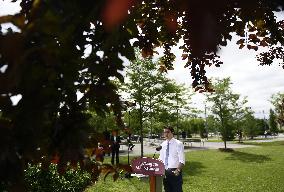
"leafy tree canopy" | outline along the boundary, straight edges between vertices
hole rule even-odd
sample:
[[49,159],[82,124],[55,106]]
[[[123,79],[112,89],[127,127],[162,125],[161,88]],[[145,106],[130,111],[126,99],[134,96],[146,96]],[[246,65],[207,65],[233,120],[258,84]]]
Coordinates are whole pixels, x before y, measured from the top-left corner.
[[218,79],[214,81],[212,86],[214,87],[215,92],[209,95],[207,95],[207,100],[212,103],[211,111],[215,116],[220,126],[220,130],[225,146],[225,150],[226,148],[226,142],[233,139],[234,137],[234,130],[233,121],[234,121],[236,117],[235,116],[236,114],[240,109],[239,105],[240,101],[240,95],[232,92],[231,85],[232,84],[230,78],[226,78],[224,79]]
[[[283,22],[277,22],[273,12],[283,8],[284,4],[283,0],[221,0],[217,1],[203,0],[171,0],[167,1],[155,0],[127,0],[123,1],[113,0],[82,1],[70,0],[51,0],[47,1],[37,0],[22,0],[20,14],[0,16],[0,24],[13,23],[20,31],[0,32],[0,108],[1,112],[0,127],[0,149],[1,153],[0,170],[0,180],[17,182],[22,176],[26,162],[39,161],[49,162],[55,153],[60,154],[60,167],[64,168],[68,160],[79,161],[82,157],[82,149],[88,145],[88,131],[90,127],[86,122],[91,116],[83,111],[90,108],[102,115],[106,112],[113,111],[119,126],[123,125],[121,118],[121,107],[116,86],[110,79],[115,77],[123,82],[123,67],[122,55],[131,61],[135,58],[134,47],[139,47],[144,57],[152,56],[156,47],[160,46],[164,48],[164,55],[160,61],[160,70],[165,71],[172,68],[172,61],[176,58],[170,49],[181,39],[183,40],[182,50],[184,59],[193,79],[193,86],[198,90],[209,89],[204,67],[214,65],[218,66],[223,63],[218,58],[217,47],[226,45],[227,41],[231,39],[233,32],[240,37],[238,44],[242,47],[257,50],[259,46],[269,46],[270,50],[257,57],[261,64],[271,64],[274,59],[283,59],[283,49],[277,45],[283,45]],[[10,98],[17,95],[22,99],[16,104],[11,102]],[[80,98],[76,98],[79,91],[84,95]],[[86,53],[87,46],[90,51]]]

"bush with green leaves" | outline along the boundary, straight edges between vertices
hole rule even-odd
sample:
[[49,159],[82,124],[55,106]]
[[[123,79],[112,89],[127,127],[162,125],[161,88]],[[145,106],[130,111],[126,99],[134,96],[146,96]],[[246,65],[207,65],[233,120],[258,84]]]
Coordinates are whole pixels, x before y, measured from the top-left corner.
[[75,169],[69,167],[64,174],[60,174],[58,173],[56,164],[51,164],[47,170],[41,169],[41,165],[40,164],[36,165],[29,165],[25,172],[25,180],[29,192],[79,192],[84,190],[91,182],[91,174],[79,168]]

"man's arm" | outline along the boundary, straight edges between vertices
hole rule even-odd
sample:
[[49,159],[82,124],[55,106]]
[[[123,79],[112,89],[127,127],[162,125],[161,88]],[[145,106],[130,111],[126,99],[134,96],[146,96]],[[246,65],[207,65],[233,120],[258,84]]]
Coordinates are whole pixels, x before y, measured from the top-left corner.
[[174,172],[174,173],[176,176],[179,175],[184,165],[183,163],[179,163],[178,167],[177,168]]
[[177,177],[180,173],[184,165],[183,163],[179,163],[179,164],[176,170],[172,172],[176,175]]
[[182,169],[185,164],[185,160],[184,147],[182,143],[180,143],[178,147],[178,153],[179,163],[177,168],[174,172],[175,175],[179,175],[179,173],[180,173]]
[[178,167],[176,168],[180,171],[181,171],[184,165],[183,163],[179,163]]

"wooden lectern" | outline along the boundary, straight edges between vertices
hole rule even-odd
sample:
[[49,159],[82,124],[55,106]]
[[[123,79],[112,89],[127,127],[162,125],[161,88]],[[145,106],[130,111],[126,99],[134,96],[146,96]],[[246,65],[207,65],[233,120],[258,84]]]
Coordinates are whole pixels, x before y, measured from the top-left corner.
[[131,164],[133,172],[137,174],[149,175],[150,188],[150,192],[162,192],[162,183],[163,177],[165,173],[165,170],[163,162],[157,159],[152,158],[148,157],[144,157],[140,158],[137,158],[133,160]]

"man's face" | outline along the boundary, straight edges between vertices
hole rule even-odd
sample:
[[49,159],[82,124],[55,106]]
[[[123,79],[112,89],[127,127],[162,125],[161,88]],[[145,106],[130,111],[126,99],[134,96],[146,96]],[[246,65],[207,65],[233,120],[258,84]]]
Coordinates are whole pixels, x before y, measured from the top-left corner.
[[164,135],[164,136],[167,140],[171,140],[169,139],[173,138],[173,133],[168,129],[164,129],[164,133],[163,131]]
[[117,131],[113,131],[112,134],[113,136],[117,136]]

